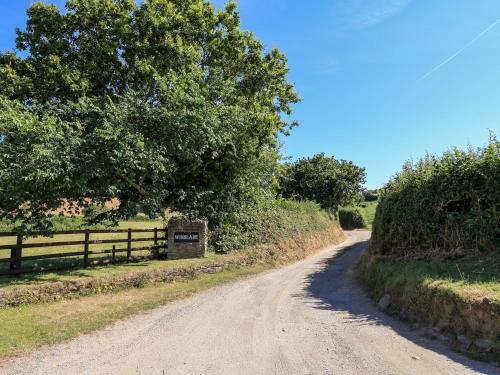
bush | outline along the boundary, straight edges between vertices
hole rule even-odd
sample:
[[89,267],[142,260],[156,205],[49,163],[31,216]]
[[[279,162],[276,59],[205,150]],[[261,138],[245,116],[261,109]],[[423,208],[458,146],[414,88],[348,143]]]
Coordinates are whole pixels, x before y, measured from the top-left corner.
[[348,208],[341,208],[339,211],[339,219],[342,229],[347,230],[358,229],[366,227],[366,223],[363,215],[360,209],[356,207],[352,207]]
[[500,145],[494,136],[485,148],[465,151],[456,149],[446,152],[440,157],[429,155],[415,164],[407,163],[402,172],[397,175],[384,187],[376,213],[371,247],[374,254],[395,258],[402,257],[417,259],[446,258],[481,252],[498,252],[500,233]]
[[292,234],[326,229],[333,224],[335,220],[334,216],[321,209],[320,205],[314,202],[306,201],[301,202],[284,199],[280,199],[275,201],[260,205],[248,207],[215,228],[210,233],[210,245],[217,252],[228,252],[266,243],[272,243],[280,241]]
[[366,202],[368,202],[377,201],[379,196],[378,190],[368,190],[363,193],[363,197]]

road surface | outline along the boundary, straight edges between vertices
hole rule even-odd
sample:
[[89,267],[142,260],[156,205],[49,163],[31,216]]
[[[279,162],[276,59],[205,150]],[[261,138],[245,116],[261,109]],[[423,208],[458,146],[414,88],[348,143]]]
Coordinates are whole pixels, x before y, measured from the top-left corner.
[[[118,323],[102,331],[82,336],[69,342],[39,351],[28,357],[17,359],[0,369],[2,374],[246,374],[469,374],[475,373],[500,374],[498,369],[463,357],[447,350],[438,343],[420,337],[405,325],[379,312],[365,296],[353,278],[353,266],[367,243],[369,232],[356,231],[348,233],[349,239],[344,243],[313,257],[287,267],[221,286]],[[345,248],[357,243],[358,245],[342,254]]]

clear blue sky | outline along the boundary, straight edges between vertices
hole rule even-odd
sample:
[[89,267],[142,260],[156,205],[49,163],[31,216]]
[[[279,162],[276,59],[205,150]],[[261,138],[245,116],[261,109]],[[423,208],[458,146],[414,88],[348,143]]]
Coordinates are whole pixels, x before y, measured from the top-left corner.
[[[418,158],[427,152],[439,153],[453,145],[464,147],[468,145],[481,146],[488,141],[488,129],[500,134],[500,20],[500,0],[325,0],[307,1],[289,0],[239,0],[243,29],[252,30],[269,48],[278,47],[289,57],[290,76],[303,100],[295,109],[294,117],[302,123],[284,140],[283,154],[293,159],[321,152],[343,159],[352,160],[368,170],[367,188],[379,187],[410,158]],[[14,28],[23,26],[29,0],[0,1],[0,50],[12,49],[14,45]],[[217,0],[216,5],[222,5],[225,1]],[[429,76],[421,78],[438,66]],[[64,1],[52,1],[62,6]]]

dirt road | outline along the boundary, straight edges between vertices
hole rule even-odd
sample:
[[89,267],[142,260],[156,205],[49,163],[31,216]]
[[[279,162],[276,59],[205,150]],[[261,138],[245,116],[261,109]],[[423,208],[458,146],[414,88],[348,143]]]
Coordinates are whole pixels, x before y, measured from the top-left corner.
[[[417,335],[401,323],[377,311],[364,295],[353,279],[352,268],[366,244],[369,232],[351,232],[345,243],[299,263],[207,291],[192,297],[118,323],[106,330],[83,336],[69,342],[40,351],[27,358],[20,358],[0,369],[1,374],[254,374],[464,374],[477,373],[500,374],[498,369],[469,360]],[[343,249],[357,242],[357,247],[341,255]]]

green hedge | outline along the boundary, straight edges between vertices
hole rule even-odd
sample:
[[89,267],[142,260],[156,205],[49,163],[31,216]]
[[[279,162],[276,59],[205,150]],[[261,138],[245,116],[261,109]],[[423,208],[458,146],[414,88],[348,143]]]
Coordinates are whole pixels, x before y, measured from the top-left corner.
[[485,148],[462,150],[456,149],[446,152],[441,156],[428,155],[415,164],[407,163],[401,172],[384,187],[377,209],[373,228],[372,251],[377,254],[392,257],[423,258],[441,258],[461,256],[482,251],[499,252],[500,224],[500,145],[494,136]]
[[347,230],[358,229],[366,227],[366,222],[364,218],[363,214],[360,208],[356,207],[350,207],[348,208],[341,208],[339,211],[339,221],[342,229]]
[[379,196],[379,194],[378,190],[368,190],[363,193],[363,197],[366,202],[370,202],[377,201]]
[[279,199],[274,202],[264,205],[254,205],[241,210],[238,214],[231,217],[210,232],[210,245],[217,252],[228,252],[260,244],[278,242],[295,233],[301,233],[316,230],[323,230],[331,226],[336,218],[323,210],[319,204],[309,201],[297,201],[285,199]]

